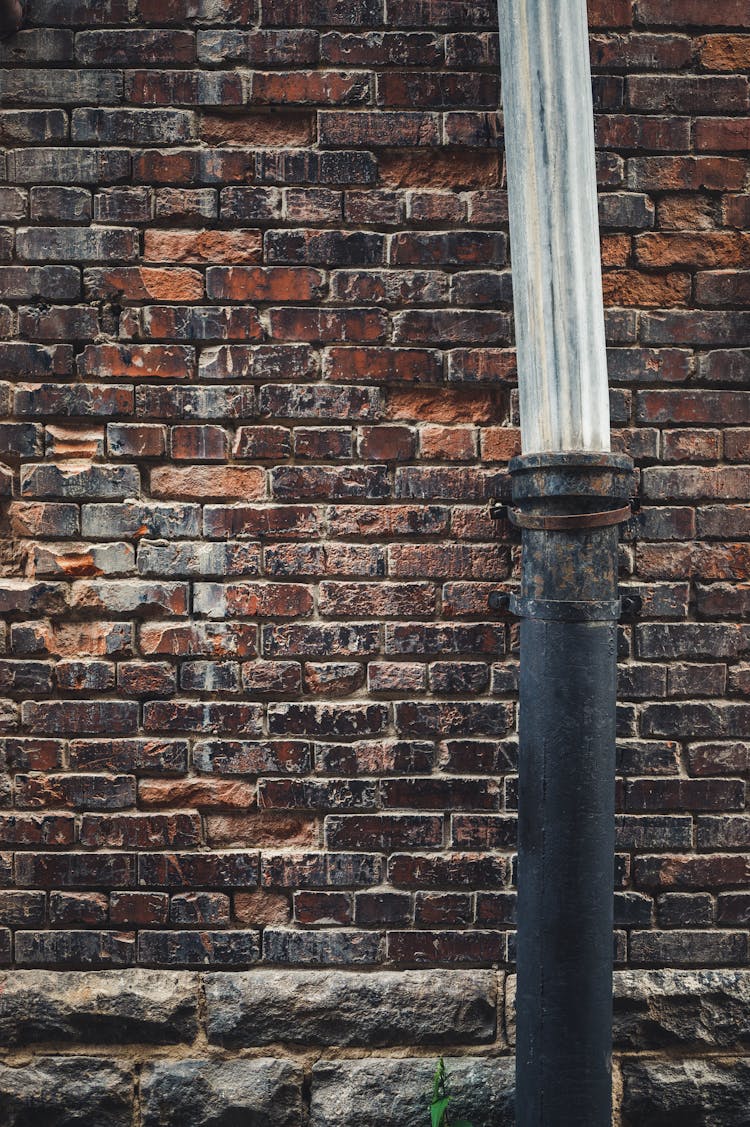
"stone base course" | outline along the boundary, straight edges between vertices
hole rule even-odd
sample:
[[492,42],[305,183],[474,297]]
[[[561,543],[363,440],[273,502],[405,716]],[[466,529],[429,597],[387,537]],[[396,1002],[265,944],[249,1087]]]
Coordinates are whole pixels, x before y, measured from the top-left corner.
[[192,1043],[198,1032],[199,976],[191,973],[141,970],[86,972],[13,971],[0,975],[0,1044],[5,1047],[43,1042],[58,1042],[70,1044],[151,1044]]
[[623,1104],[622,1127],[665,1127],[672,1124],[679,1127],[742,1127],[750,1122],[750,1057],[719,1060],[647,1061],[630,1061],[623,1068]]
[[[445,1055],[456,1111],[478,1127],[513,1127],[514,977],[491,971],[414,971],[399,973],[321,971],[165,972],[131,969],[107,972],[18,971],[0,976],[0,1127],[272,1127],[427,1127],[431,1079],[438,1055]],[[614,975],[615,1127],[747,1127],[750,1102],[750,970],[668,971],[620,971]]]
[[356,974],[341,972],[262,971],[205,975],[207,1036],[212,1043],[249,1047],[280,1042],[314,1046],[359,1046],[371,1048],[405,1045],[479,1044],[496,1041],[497,998],[502,996],[505,975],[490,971],[424,973],[415,971]]
[[254,1060],[215,1061],[193,1060],[159,1062],[145,1067],[140,1086],[142,1127],[232,1127],[294,1127],[308,1121],[303,1099],[304,1072],[300,1065],[288,1060],[263,1058]]
[[[314,1066],[310,1116],[310,1123],[318,1127],[378,1127],[382,1124],[398,1124],[404,1127],[427,1127],[430,1118],[428,1110],[434,1064],[432,1059],[369,1059],[362,1061],[325,1061]],[[495,1127],[511,1127],[514,1123],[514,1068],[512,1059],[464,1058],[449,1062],[450,1090],[455,1098],[455,1107],[476,1126],[480,1124]]]
[[87,1056],[64,1058],[45,1057],[17,1067],[0,1066],[0,1102],[2,1127],[67,1127],[80,1124],[89,1127],[130,1127],[134,1120],[134,1069],[126,1064]]

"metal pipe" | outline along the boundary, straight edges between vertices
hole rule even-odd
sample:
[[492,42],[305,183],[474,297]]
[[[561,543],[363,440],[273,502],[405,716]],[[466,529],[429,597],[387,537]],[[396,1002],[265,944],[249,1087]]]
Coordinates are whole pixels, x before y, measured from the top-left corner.
[[6,38],[14,34],[20,29],[24,14],[24,6],[22,0],[0,0],[0,38]]
[[599,241],[591,81],[586,0],[499,0],[503,103],[513,267],[513,288],[520,381],[522,448],[527,453],[576,450],[608,451],[610,447],[609,410]]
[[609,405],[602,298],[586,0],[499,0],[501,54],[523,455],[510,463],[513,489],[511,520],[523,530],[521,594],[511,599],[511,610],[521,618],[516,1105],[516,1127],[611,1127],[611,1064],[615,736],[618,524],[628,518],[633,464],[626,456],[610,454]]
[[514,497],[513,519],[523,530],[521,593],[511,601],[511,609],[521,618],[516,1113],[516,1127],[609,1127],[611,1120],[611,1071],[616,645],[620,606],[617,587],[618,524],[630,510],[622,505],[632,493],[632,462],[625,455],[595,454],[526,455],[511,462]]

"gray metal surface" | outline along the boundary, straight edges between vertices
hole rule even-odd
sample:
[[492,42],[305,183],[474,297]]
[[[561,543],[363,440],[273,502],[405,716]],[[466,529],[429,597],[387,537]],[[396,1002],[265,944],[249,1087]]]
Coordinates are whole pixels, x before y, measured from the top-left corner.
[[610,450],[609,408],[600,259],[591,83],[586,0],[499,0],[501,57],[514,299],[523,452]]

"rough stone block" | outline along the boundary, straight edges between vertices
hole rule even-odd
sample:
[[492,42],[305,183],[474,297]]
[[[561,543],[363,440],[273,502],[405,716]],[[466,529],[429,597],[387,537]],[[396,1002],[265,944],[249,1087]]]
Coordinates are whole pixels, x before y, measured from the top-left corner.
[[748,1122],[748,1093],[750,1089],[750,1057],[724,1060],[626,1061],[623,1071],[623,1127],[665,1127],[672,1124],[684,1127],[744,1127]]
[[207,1032],[211,1042],[237,1046],[269,1045],[276,1042],[300,1044],[381,1047],[415,1044],[483,1043],[494,1040],[497,996],[497,977],[493,971],[391,972],[364,974],[330,971],[263,971],[205,976],[207,1004]]
[[189,1060],[177,1061],[161,1061],[146,1067],[141,1078],[141,1127],[226,1127],[235,1124],[244,1127],[298,1127],[306,1121],[302,1098],[303,1070],[293,1062],[281,1059],[259,1059],[254,1060],[218,1061]]
[[725,1048],[750,1040],[750,970],[709,970],[681,971],[668,969],[652,971],[617,971],[614,976],[615,994],[614,1038],[617,1048],[647,1050],[688,1044],[707,1048]]
[[[359,1061],[321,1062],[313,1068],[310,1127],[416,1127],[422,1127],[428,1121],[432,1079],[436,1062],[432,1059],[396,1059],[379,1058]],[[484,1058],[446,1059],[450,1092],[453,1096],[452,1109],[454,1116],[468,1119],[476,1127],[511,1127],[515,1123],[513,1065],[510,1059]]]
[[72,1127],[78,1123],[83,1127],[132,1127],[134,1093],[133,1078],[129,1068],[97,1058],[76,1056],[68,1058],[45,1058],[17,1067],[0,1066],[0,1104],[3,1127],[28,1127],[32,1124],[42,1124],[46,1127]]
[[74,1044],[145,1043],[149,1044],[191,1042],[197,1031],[198,979],[194,974],[134,969],[130,970],[86,972],[16,971],[0,975],[0,1044],[4,1047],[53,1041]]

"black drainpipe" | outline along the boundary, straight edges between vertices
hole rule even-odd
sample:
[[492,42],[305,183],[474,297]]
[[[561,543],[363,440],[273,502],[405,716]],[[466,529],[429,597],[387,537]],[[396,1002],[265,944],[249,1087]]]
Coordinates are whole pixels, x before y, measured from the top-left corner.
[[508,516],[523,532],[521,592],[511,599],[510,610],[521,618],[517,1041],[517,1127],[607,1127],[611,1119],[611,1062],[616,655],[617,623],[621,610],[617,581],[618,526],[632,515],[633,463],[625,455],[575,453],[520,456],[511,463],[514,503]]

